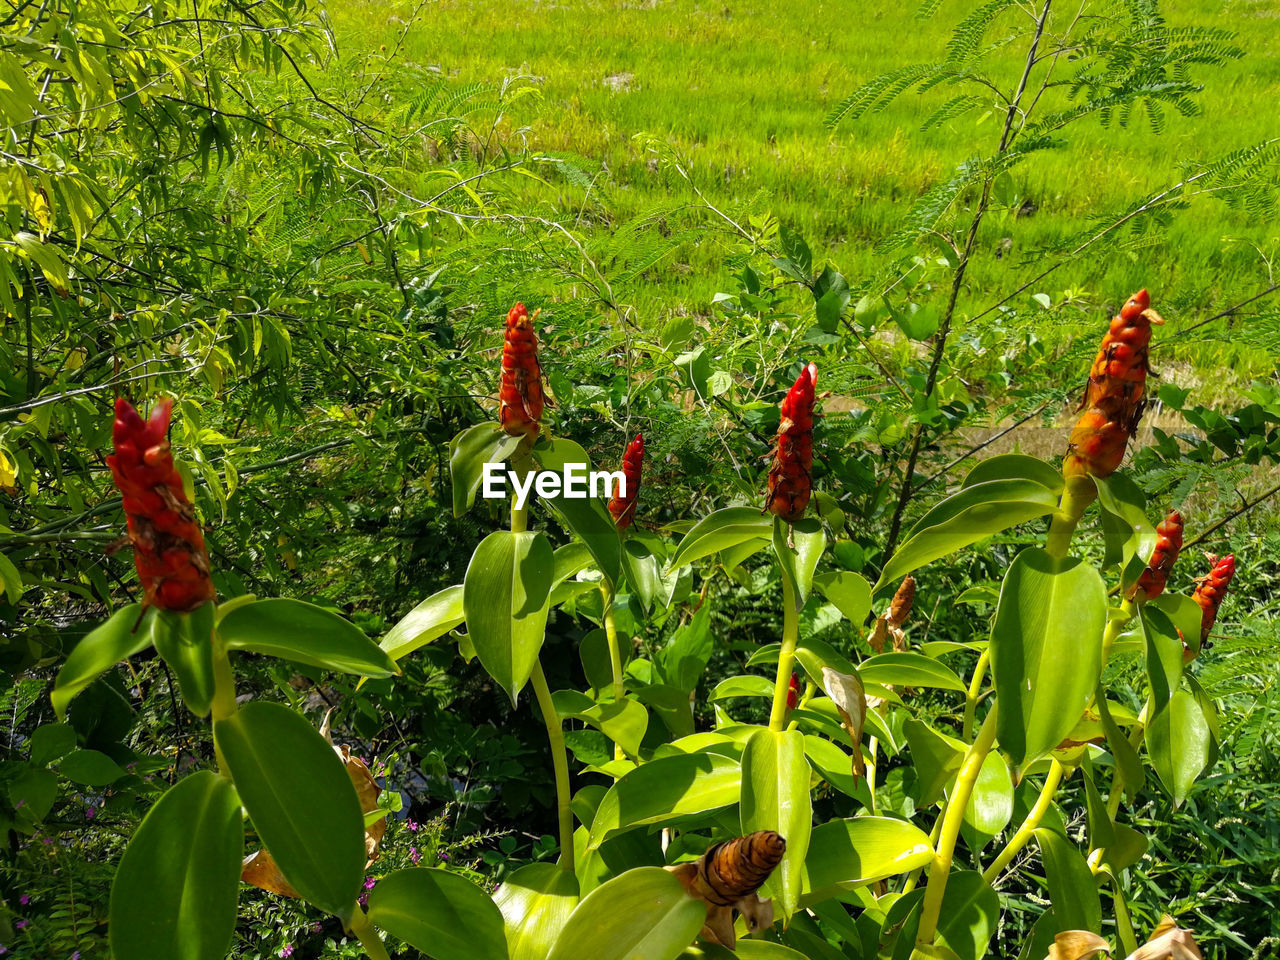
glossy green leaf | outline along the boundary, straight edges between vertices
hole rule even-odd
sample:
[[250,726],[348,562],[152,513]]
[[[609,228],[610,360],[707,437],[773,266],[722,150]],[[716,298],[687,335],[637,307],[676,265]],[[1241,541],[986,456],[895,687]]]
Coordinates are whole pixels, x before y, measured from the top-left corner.
[[0,585],[3,589],[3,594],[8,597],[9,604],[16,606],[20,603],[24,590],[20,571],[8,557],[0,552]]
[[111,893],[109,931],[111,950],[117,960],[223,960],[230,950],[235,928],[244,834],[240,805],[235,789],[227,779],[207,770],[189,775],[161,797],[142,820],[119,862]]
[[[622,544],[615,521],[607,509],[605,500],[598,497],[570,498],[562,494],[554,497],[543,498],[543,503],[555,512],[559,520],[585,543],[600,570],[611,583],[618,584],[622,570]],[[544,471],[553,471],[562,475],[567,464],[581,464],[588,474],[592,465],[589,457],[579,444],[563,438],[541,439],[534,447],[533,456]]]
[[361,886],[365,861],[363,815],[355,790],[339,756],[307,720],[284,705],[253,701],[214,725],[215,744],[225,760],[250,820],[285,877],[309,903],[343,918],[349,917]]
[[1176,630],[1193,650],[1199,650],[1202,611],[1199,605],[1189,596],[1167,592],[1145,605],[1144,609],[1157,609],[1166,615]]
[[1193,694],[1185,690],[1175,691],[1165,709],[1152,720],[1146,734],[1147,751],[1158,776],[1173,797],[1175,805],[1180,805],[1187,795],[1196,779],[1210,764],[1214,749],[1212,730],[1200,703]]
[[963,741],[938,732],[922,720],[911,718],[904,723],[903,730],[919,785],[919,805],[924,808],[939,801],[960,769],[967,746]]
[[75,749],[77,741],[75,729],[68,724],[62,723],[48,723],[40,726],[32,733],[29,743],[29,758],[32,764],[44,765],[64,756]]
[[1151,704],[1149,716],[1154,717],[1164,709],[1179,684],[1183,671],[1183,643],[1174,625],[1166,614],[1158,608],[1144,606],[1141,610],[1139,619],[1146,639],[1146,663]]
[[647,611],[651,610],[656,599],[662,594],[662,577],[657,558],[645,544],[634,538],[623,540],[621,559],[626,581],[639,599],[643,608]]
[[158,609],[151,619],[151,642],[177,678],[183,701],[192,712],[201,717],[209,713],[214,691],[212,639],[214,604],[210,602],[189,613],[178,613]]
[[858,665],[857,673],[863,682],[871,684],[934,688],[962,692],[966,690],[964,682],[948,667],[938,661],[917,653],[902,652],[881,654],[863,661]]
[[449,632],[464,622],[463,585],[452,585],[432,595],[417,605],[388,631],[378,646],[393,660],[398,660]]
[[396,871],[378,880],[368,898],[368,914],[373,923],[435,960],[508,960],[508,951],[502,916],[497,906],[487,893],[466,877],[437,868],[411,868]]
[[1145,768],[1140,759],[1136,750],[1129,742],[1127,735],[1114,720],[1111,711],[1111,706],[1106,699],[1104,690],[1100,686],[1095,700],[1108,749],[1117,768],[1124,775],[1124,793],[1131,800],[1135,799],[1145,783]]
[[1004,454],[991,457],[975,465],[966,476],[961,488],[968,488],[983,483],[1000,480],[1026,480],[1040,484],[1056,494],[1060,494],[1064,485],[1064,479],[1060,468],[1041,459],[1021,454]]
[[694,940],[705,919],[705,905],[687,894],[675,876],[659,867],[646,866],[629,870],[591,891],[574,909],[547,958],[554,960],[673,960]]
[[774,898],[776,908],[785,919],[795,912],[800,898],[805,856],[808,849],[812,818],[812,809],[809,788],[811,773],[805,753],[805,735],[797,731],[778,731],[760,728],[747,742],[741,760],[741,785],[740,824],[743,835],[762,830],[774,830],[786,840],[786,851],[782,860],[764,884],[765,894]]
[[[795,656],[810,679],[821,688],[822,682],[822,668],[826,667],[844,674],[860,676],[860,671],[847,658],[826,642],[812,637],[805,637],[798,642]],[[769,662],[776,663],[778,658],[776,653]]]
[[747,675],[729,677],[720,681],[712,691],[709,699],[718,700],[736,697],[753,697],[772,698],[775,691],[775,682],[761,676]]
[[289,598],[263,599],[237,608],[223,617],[217,631],[220,640],[228,650],[244,650],[359,676],[382,678],[399,672],[394,660],[350,621],[317,605]]
[[1008,766],[1003,756],[993,749],[985,758],[965,811],[964,820],[971,828],[988,837],[997,835],[1008,825],[1012,817],[1014,801],[1014,787]]
[[1139,569],[1150,555],[1156,540],[1155,526],[1145,516],[1146,496],[1134,481],[1123,473],[1114,473],[1106,478],[1094,477],[1104,521],[1103,526],[1107,565],[1127,565],[1134,558],[1140,558],[1141,564],[1134,564]]
[[864,777],[855,780],[853,773],[852,756],[839,746],[821,736],[806,734],[804,744],[805,754],[815,772],[839,791],[869,807],[871,797]]
[[519,868],[508,876],[494,893],[494,901],[502,914],[510,960],[542,960],[548,955],[558,935],[579,901],[578,879],[571,873],[549,863],[532,863]]
[[1024,767],[1056,747],[1076,725],[1095,692],[1101,670],[1101,640],[1106,618],[1106,590],[1098,570],[1076,558],[1055,559],[1039,548],[1028,548],[1019,553],[1006,574],[994,623],[990,647],[993,680],[998,697],[997,737],[1015,766]]
[[861,626],[871,609],[872,603],[871,587],[864,578],[855,573],[844,571],[819,574],[814,579],[814,583],[821,594],[839,610],[841,614],[853,624]]
[[472,505],[482,482],[485,463],[502,463],[516,451],[523,437],[508,436],[498,424],[480,424],[463,430],[454,437],[450,444],[450,469],[452,484],[452,500],[454,517],[461,517]]
[[803,608],[813,585],[814,572],[826,545],[826,538],[820,522],[813,518],[805,518],[790,526],[779,518],[775,518],[773,528],[773,547],[778,560],[782,576],[791,584],[794,600],[794,608],[797,613]]
[[1058,496],[1054,491],[1033,480],[1011,479],[990,481],[964,488],[934,507],[917,523],[883,569],[875,588],[876,593],[922,566],[1008,528],[1050,513],[1056,508]]
[[[119,662],[152,646],[150,622],[142,622],[142,607],[136,603],[118,609],[109,619],[86,635],[73,649],[58,673],[51,696],[52,705],[59,719],[65,719],[67,706],[73,698],[107,670]],[[155,616],[154,611],[149,611],[146,620]]]
[[463,600],[469,638],[482,664],[491,677],[506,691],[513,704],[532,672],[544,639],[553,566],[553,552],[545,536],[531,532],[496,531],[485,538],[475,550],[465,576]]
[[681,691],[692,692],[697,686],[714,651],[714,640],[711,630],[711,604],[702,604],[688,623],[681,626],[661,650],[658,660],[662,676],[669,685]]
[[678,545],[669,565],[669,569],[674,570],[720,551],[754,539],[768,541],[772,534],[772,517],[753,507],[729,507],[714,512],[697,523],[685,536]]
[[1039,846],[1054,912],[1060,930],[1087,930],[1098,933],[1101,926],[1101,906],[1096,882],[1085,859],[1076,846],[1060,833],[1053,829],[1041,827],[1034,831]]
[[576,719],[594,726],[616,743],[629,755],[633,757],[637,754],[648,725],[648,713],[640,703],[630,699],[596,701],[581,692],[573,690],[562,690],[553,694],[553,702],[560,717],[566,719]]
[[801,902],[806,907],[884,878],[905,873],[932,862],[933,849],[926,834],[908,821],[873,816],[830,821],[812,829],[804,869],[806,892]]
[[67,754],[59,764],[58,771],[65,778],[79,784],[96,787],[106,786],[125,776],[125,771],[112,759],[100,751],[89,749],[79,749]]
[[591,827],[589,847],[594,848],[613,835],[639,826],[673,821],[681,817],[727,807],[738,802],[741,783],[741,771],[738,763],[725,757],[709,754],[685,754],[653,760],[638,767],[620,778],[610,789],[601,802]]
[[999,897],[978,871],[958,871],[950,875],[945,892],[939,919],[938,933],[943,943],[961,960],[981,960],[988,955],[988,945],[998,926],[1000,910]]

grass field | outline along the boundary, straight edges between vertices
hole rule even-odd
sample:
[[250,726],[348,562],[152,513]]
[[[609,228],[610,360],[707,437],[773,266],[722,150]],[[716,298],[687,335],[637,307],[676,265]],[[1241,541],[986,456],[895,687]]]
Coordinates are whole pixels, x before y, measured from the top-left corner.
[[[362,0],[333,11],[340,45],[394,44],[410,16],[402,57],[465,82],[492,81],[520,73],[537,77],[541,96],[516,104],[509,133],[540,150],[570,151],[604,166],[594,189],[607,196],[605,230],[665,198],[693,197],[687,185],[654,163],[640,134],[664,137],[689,159],[697,182],[709,200],[728,209],[753,203],[804,233],[819,259],[829,257],[852,281],[871,268],[875,242],[891,230],[913,199],[969,156],[994,149],[1003,117],[996,110],[924,132],[920,125],[953,91],[903,96],[886,112],[828,131],[822,120],[839,100],[882,71],[941,57],[953,24],[977,3],[947,0],[929,21],[916,21],[913,4],[832,0],[797,7],[735,0],[609,0],[436,0],[415,9],[403,0]],[[1199,68],[1201,116],[1183,117],[1170,111],[1161,135],[1141,115],[1126,130],[1089,120],[1068,129],[1069,148],[1039,155],[1016,170],[1017,194],[1036,208],[1028,217],[1003,211],[988,218],[960,311],[981,309],[1030,273],[1040,252],[1084,228],[1090,214],[1121,208],[1178,181],[1183,167],[1280,135],[1280,7],[1272,0],[1179,0],[1160,5],[1171,25],[1219,26],[1233,30],[1246,56],[1224,67]],[[1044,287],[1057,300],[1066,289],[1113,301],[1139,285],[1149,286],[1174,318],[1239,301],[1267,285],[1280,242],[1275,223],[1257,223],[1211,199],[1199,199],[1177,213],[1167,239],[1136,254],[1096,248],[1091,258],[1059,271]],[[704,242],[652,272],[636,298],[643,311],[704,310],[712,295],[730,284],[720,247]],[[564,214],[584,207],[582,194],[532,186],[525,201]],[[1014,43],[1000,70],[1007,82],[1016,77],[1026,47]],[[1007,237],[1012,243],[1006,257],[991,256]]]

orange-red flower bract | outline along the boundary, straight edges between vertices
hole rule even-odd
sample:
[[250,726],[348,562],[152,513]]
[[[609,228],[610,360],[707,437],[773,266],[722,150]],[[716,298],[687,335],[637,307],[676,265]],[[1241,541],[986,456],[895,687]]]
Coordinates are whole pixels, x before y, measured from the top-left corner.
[[627,446],[623,454],[622,471],[626,479],[625,497],[617,492],[607,506],[619,531],[625,531],[631,524],[634,518],[638,494],[640,489],[645,448],[642,434],[638,434]]
[[787,522],[794,523],[803,515],[811,495],[812,444],[813,412],[817,371],[816,364],[810,363],[804,368],[781,404],[781,417],[773,461],[769,472],[766,509]]
[[1183,540],[1184,522],[1179,511],[1171,511],[1157,527],[1157,539],[1150,558],[1146,567],[1128,593],[1129,599],[1150,600],[1161,595],[1165,588],[1168,576],[1180,552]]
[[134,547],[136,567],[144,592],[143,605],[181,612],[193,610],[215,597],[203,535],[174,464],[167,437],[173,401],[166,398],[157,402],[145,422],[127,400],[117,399],[114,426],[114,455],[106,457],[116,486],[121,491],[130,539]]
[[542,377],[537,353],[538,343],[532,318],[522,303],[517,303],[509,312],[506,324],[499,398],[501,406],[500,419],[503,429],[510,435],[537,435],[544,405]]
[[1149,295],[1145,289],[1133,295],[1113,320],[1092,366],[1082,406],[1083,411],[1071,434],[1062,470],[1065,477],[1091,475],[1105,478],[1116,470],[1123,459],[1127,442],[1137,425],[1143,411],[1152,323],[1164,323],[1160,316],[1150,309]]
[[1215,623],[1219,608],[1227,592],[1230,583],[1235,573],[1235,561],[1233,555],[1228,555],[1216,562],[1209,573],[1196,588],[1193,598],[1202,610],[1201,642],[1203,645]]

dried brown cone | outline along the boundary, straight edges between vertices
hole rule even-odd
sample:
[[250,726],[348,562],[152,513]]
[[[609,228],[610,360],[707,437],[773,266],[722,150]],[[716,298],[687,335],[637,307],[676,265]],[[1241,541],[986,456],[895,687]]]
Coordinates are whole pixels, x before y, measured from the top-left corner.
[[913,577],[906,576],[895,593],[886,617],[890,624],[899,627],[905,624],[910,615],[914,602],[916,587],[916,583]]
[[785,840],[777,832],[765,830],[714,844],[696,861],[668,867],[690,895],[706,903],[706,919],[700,935],[704,940],[733,949],[736,945],[733,917],[734,912],[741,914],[751,932],[773,925],[772,900],[760,900],[757,892],[784,857],[786,847]]

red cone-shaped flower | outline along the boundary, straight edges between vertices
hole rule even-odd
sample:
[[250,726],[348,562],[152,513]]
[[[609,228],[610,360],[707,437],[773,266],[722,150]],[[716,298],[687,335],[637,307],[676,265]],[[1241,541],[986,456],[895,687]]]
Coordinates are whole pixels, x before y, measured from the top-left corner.
[[811,363],[804,368],[781,404],[781,418],[774,457],[769,473],[766,509],[787,522],[793,523],[801,518],[810,500],[811,490],[813,411],[814,407],[817,367]]
[[1229,585],[1235,573],[1235,561],[1233,555],[1229,555],[1217,561],[1209,573],[1196,588],[1193,598],[1202,610],[1201,644],[1207,639],[1215,623],[1220,606],[1228,590]]
[[637,434],[634,440],[627,445],[623,456],[622,471],[626,479],[625,495],[617,491],[607,506],[619,531],[625,531],[631,524],[634,518],[637,500],[640,489],[645,449],[643,435]]
[[134,546],[136,567],[144,592],[143,605],[184,612],[193,610],[215,597],[203,535],[174,464],[167,437],[173,401],[166,398],[157,402],[145,422],[125,399],[117,399],[114,426],[114,455],[106,457],[116,485],[122,496],[130,540]]
[[1184,521],[1179,511],[1173,511],[1157,526],[1157,539],[1147,566],[1129,592],[1128,596],[1141,602],[1153,599],[1161,595],[1165,589],[1167,578],[1178,556],[1182,545]]
[[534,436],[538,433],[544,405],[543,383],[538,357],[538,341],[533,325],[536,313],[532,318],[522,303],[518,303],[509,311],[505,333],[500,390],[500,420],[503,428],[509,435],[518,436],[524,434]]
[[1093,364],[1082,405],[1083,412],[1071,434],[1062,469],[1065,477],[1089,475],[1105,477],[1114,472],[1123,459],[1127,442],[1135,429],[1143,411],[1152,323],[1164,323],[1160,316],[1150,309],[1148,292],[1144,289],[1133,295],[1113,320]]

